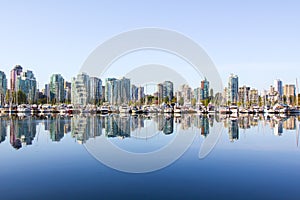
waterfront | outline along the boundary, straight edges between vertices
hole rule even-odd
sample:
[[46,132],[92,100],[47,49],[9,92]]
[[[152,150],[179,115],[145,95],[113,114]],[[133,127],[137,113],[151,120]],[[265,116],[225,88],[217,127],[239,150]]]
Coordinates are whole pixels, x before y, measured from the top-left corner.
[[[113,114],[109,115],[77,115],[11,116],[7,115],[0,117],[0,131],[1,137],[0,149],[1,155],[0,170],[1,184],[0,191],[3,199],[35,199],[74,198],[78,199],[95,198],[116,198],[133,197],[150,199],[157,198],[190,198],[194,197],[231,199],[240,198],[246,199],[261,198],[283,199],[281,198],[298,199],[299,194],[297,184],[300,177],[299,167],[300,167],[298,140],[299,122],[299,116],[273,115],[241,115],[237,118],[224,115],[174,115],[170,114],[136,115],[136,116]],[[180,159],[163,169],[149,173],[141,174],[133,174],[116,171],[104,165],[90,155],[83,144],[100,137],[105,137],[115,145],[129,152],[141,153],[150,152],[162,148],[171,142],[179,131],[185,134],[195,133],[196,136],[192,144]],[[199,159],[199,149],[206,137],[211,134],[217,124],[221,124],[224,128],[218,143],[209,155],[203,159]]]

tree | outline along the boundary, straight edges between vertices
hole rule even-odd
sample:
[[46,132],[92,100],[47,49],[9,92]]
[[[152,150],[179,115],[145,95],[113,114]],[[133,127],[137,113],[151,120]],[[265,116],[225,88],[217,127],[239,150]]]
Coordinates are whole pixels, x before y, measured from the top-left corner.
[[19,104],[23,104],[27,103],[27,97],[25,93],[23,91],[19,90],[17,93],[17,101],[19,102],[15,102]]
[[196,104],[196,98],[192,98],[191,101],[192,106],[195,106]]
[[10,91],[8,90],[7,89],[5,97],[5,100],[9,105],[10,101]]
[[258,98],[258,103],[260,107],[263,105],[262,98],[260,95]]
[[164,99],[164,102],[167,103],[169,102],[169,97],[167,95]]
[[172,103],[176,103],[177,102],[177,98],[175,97],[173,97],[171,101]]
[[182,97],[181,96],[178,102],[180,106],[181,104],[181,107],[184,103],[184,98]]
[[46,104],[47,102],[47,98],[45,97],[43,98],[39,98],[37,102],[39,103],[37,104]]
[[204,106],[208,106],[209,102],[209,99],[203,99],[205,100],[201,100],[201,102]]
[[227,101],[227,104],[228,106],[231,105],[231,101]]
[[238,108],[239,107],[243,104],[239,101],[237,103]]
[[287,103],[287,99],[286,95],[283,95],[283,101],[285,105]]

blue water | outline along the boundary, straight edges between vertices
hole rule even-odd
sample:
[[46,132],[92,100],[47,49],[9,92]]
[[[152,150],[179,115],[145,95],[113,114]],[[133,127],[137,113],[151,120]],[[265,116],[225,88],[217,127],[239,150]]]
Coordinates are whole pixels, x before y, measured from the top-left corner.
[[[122,118],[123,128],[114,130],[109,127],[110,121],[120,116],[75,116],[71,117],[49,116],[44,118],[31,116],[12,117],[4,116],[0,118],[1,125],[0,162],[0,191],[1,199],[119,199],[161,199],[165,198],[172,199],[279,199],[300,199],[299,183],[300,179],[300,149],[297,145],[297,136],[299,117],[291,116],[274,116],[242,117],[238,119],[222,117],[209,117],[194,115],[182,116],[179,124],[178,118],[162,115],[149,117],[139,116]],[[171,143],[179,130],[196,133],[195,139],[184,155],[167,167],[153,172],[136,174],[122,172],[108,167],[93,157],[86,149],[85,143],[98,137],[105,137],[116,146],[129,152],[142,153],[158,150]],[[209,133],[219,123],[223,124],[224,128],[217,144],[207,157],[199,160],[199,150],[206,137],[200,133]]]

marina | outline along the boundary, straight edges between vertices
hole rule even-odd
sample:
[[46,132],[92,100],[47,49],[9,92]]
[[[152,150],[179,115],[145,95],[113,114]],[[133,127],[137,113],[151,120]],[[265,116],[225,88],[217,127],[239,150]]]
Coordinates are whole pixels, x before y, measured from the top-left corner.
[[99,113],[103,114],[110,113],[128,113],[132,114],[149,113],[178,113],[176,114],[193,113],[204,114],[213,113],[237,115],[242,114],[255,114],[259,113],[274,114],[295,114],[300,113],[300,106],[290,106],[283,104],[277,104],[272,107],[268,106],[262,107],[255,106],[248,108],[240,107],[232,105],[230,106],[221,106],[217,107],[210,105],[206,107],[204,106],[197,107],[195,106],[181,106],[173,104],[173,105],[164,104],[160,105],[147,105],[139,107],[137,106],[131,106],[124,104],[120,106],[105,105],[101,106],[89,105],[76,107],[71,104],[51,105],[50,104],[38,105],[20,104],[22,105],[16,105],[10,106],[6,105],[2,108],[0,108],[0,113],[7,113],[11,114],[18,113],[30,113],[34,114],[41,113],[56,113],[65,114],[88,113]]

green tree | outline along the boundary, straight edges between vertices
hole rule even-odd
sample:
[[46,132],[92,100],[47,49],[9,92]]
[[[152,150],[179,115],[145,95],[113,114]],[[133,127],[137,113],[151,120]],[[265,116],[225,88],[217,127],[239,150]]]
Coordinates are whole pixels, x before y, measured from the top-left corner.
[[238,108],[239,107],[243,104],[239,101],[237,103]]
[[25,93],[23,91],[19,90],[17,93],[17,101],[19,102],[15,102],[19,104],[23,104],[27,103],[27,97]]
[[173,97],[171,101],[172,103],[176,103],[177,102],[177,98],[175,97]]
[[196,104],[196,98],[192,98],[191,101],[192,106],[195,106]]
[[10,101],[10,91],[8,90],[7,89],[5,97],[5,100],[9,105]]
[[184,103],[184,98],[182,97],[181,96],[178,102],[180,106],[181,104],[181,107]]
[[283,95],[283,101],[285,105],[287,103],[287,99],[286,95]]
[[260,95],[258,98],[258,103],[260,107],[263,105],[262,98]]
[[201,100],[201,103],[205,106],[207,106],[209,103],[209,99],[203,99],[205,100]]
[[46,104],[47,102],[47,98],[39,98],[37,102],[39,103],[37,104]]
[[164,99],[164,102],[167,103],[169,102],[169,97],[167,95]]

